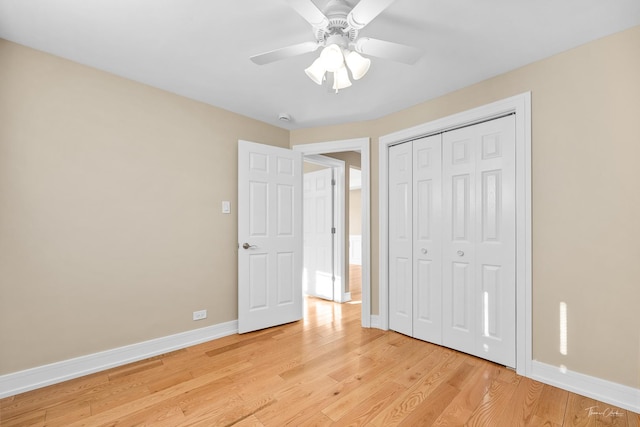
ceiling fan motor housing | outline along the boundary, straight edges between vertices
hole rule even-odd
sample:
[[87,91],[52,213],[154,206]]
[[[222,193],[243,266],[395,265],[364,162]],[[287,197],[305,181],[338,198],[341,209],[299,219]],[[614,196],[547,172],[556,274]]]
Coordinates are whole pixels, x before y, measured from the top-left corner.
[[331,0],[327,5],[323,11],[329,22],[326,28],[317,28],[315,34],[317,42],[325,46],[334,43],[346,49],[348,44],[356,39],[358,35],[358,29],[350,27],[347,17],[352,8],[345,0]]

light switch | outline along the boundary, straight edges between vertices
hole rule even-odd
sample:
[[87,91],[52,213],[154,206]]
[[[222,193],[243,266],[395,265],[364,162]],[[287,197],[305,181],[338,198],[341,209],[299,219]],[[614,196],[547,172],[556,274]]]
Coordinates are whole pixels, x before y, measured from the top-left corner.
[[222,213],[229,214],[230,212],[230,202],[228,201],[222,201]]

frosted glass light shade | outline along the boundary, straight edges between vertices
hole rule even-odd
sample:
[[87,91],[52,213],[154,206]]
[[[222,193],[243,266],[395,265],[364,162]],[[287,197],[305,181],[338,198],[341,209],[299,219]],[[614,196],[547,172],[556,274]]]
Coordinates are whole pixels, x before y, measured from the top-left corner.
[[309,78],[319,85],[322,85],[326,71],[322,58],[317,58],[312,64],[312,65],[305,70],[305,72]]
[[344,64],[344,57],[341,48],[335,44],[331,44],[324,48],[320,55],[320,59],[321,59],[326,70],[330,72],[334,72],[341,68]]
[[354,51],[350,51],[346,55],[346,63],[351,71],[354,80],[358,80],[364,76],[368,71],[370,67],[371,61],[370,59],[362,57],[360,54]]
[[349,78],[347,70],[344,65],[340,68],[334,72],[334,81],[333,88],[336,92],[340,89],[343,89],[351,86],[352,84]]

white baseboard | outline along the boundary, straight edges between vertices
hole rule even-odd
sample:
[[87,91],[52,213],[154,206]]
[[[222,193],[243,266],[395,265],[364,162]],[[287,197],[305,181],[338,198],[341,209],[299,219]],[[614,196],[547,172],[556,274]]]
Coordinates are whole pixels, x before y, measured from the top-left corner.
[[104,370],[187,347],[237,333],[238,329],[237,320],[159,338],[71,359],[21,371],[0,376],[0,398],[3,398]]
[[[640,414],[640,389],[627,386],[590,376],[536,361],[532,361],[531,366],[531,372],[529,377],[538,381],[564,389],[617,407],[635,412]],[[598,410],[603,410],[607,408],[602,408]]]
[[345,292],[344,294],[343,292],[340,303],[344,303],[352,301],[351,300],[351,293],[349,292]]

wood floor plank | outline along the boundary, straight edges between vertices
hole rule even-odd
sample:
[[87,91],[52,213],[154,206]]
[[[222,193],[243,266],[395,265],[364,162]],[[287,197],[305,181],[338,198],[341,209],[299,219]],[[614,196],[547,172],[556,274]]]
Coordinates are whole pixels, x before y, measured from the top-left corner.
[[7,416],[0,414],[1,426],[6,427],[31,426],[45,426],[46,409],[36,409],[28,412],[19,413],[12,416]]
[[161,403],[170,398],[181,395],[202,386],[236,372],[248,369],[252,366],[244,361],[236,364],[225,367],[217,371],[193,379],[187,382],[176,385],[168,389],[160,391],[138,399],[124,403],[123,404],[101,413],[90,417],[87,424],[81,422],[70,424],[73,427],[87,425],[98,425],[113,422],[124,416],[129,416],[137,412]]
[[[334,421],[338,421],[348,413],[352,411],[364,401],[368,400],[382,389],[389,385],[394,390],[398,384],[404,391],[407,388],[394,382],[389,383],[389,378],[394,378],[405,369],[403,365],[397,364],[390,366],[386,364],[366,359],[370,361],[368,365],[362,365],[360,370],[354,372],[351,378],[359,382],[359,386],[348,393],[343,393],[333,402],[321,410]],[[415,361],[420,355],[413,355]],[[412,364],[411,358],[407,363]]]
[[534,415],[539,401],[539,397],[542,391],[543,384],[528,378],[521,378],[515,391],[498,421],[498,425],[520,426],[524,426],[528,424]]
[[[377,416],[381,411],[401,394],[406,391],[405,387],[399,384],[392,382],[380,382],[378,388],[369,389],[375,392],[364,395],[358,396],[360,398],[350,400],[354,405],[343,405],[338,407],[343,410],[342,414],[330,409],[323,411],[327,416],[330,412],[333,416],[328,417],[337,422],[338,425],[359,426],[364,426],[370,424],[371,420]],[[349,410],[344,411],[345,408]]]
[[473,412],[480,404],[483,398],[488,392],[492,384],[498,376],[500,372],[500,368],[494,364],[486,362],[476,363],[476,369],[472,375],[461,381],[458,376],[453,376],[449,382],[452,385],[456,386],[460,391],[434,422],[434,426],[459,426],[465,424]]
[[538,404],[534,415],[537,419],[542,420],[546,423],[561,425],[564,423],[564,420],[569,392],[550,385],[544,385],[538,401]]
[[561,424],[555,423],[547,419],[540,418],[540,417],[534,414],[527,425],[525,426],[530,427],[560,427],[563,425]]
[[443,382],[438,386],[403,419],[402,423],[406,425],[419,426],[432,426],[435,421],[460,391],[446,382]]
[[46,410],[46,415],[45,420],[47,426],[65,426],[74,422],[87,418],[91,415],[91,405],[89,401],[71,400],[51,407]]
[[233,423],[233,427],[266,427],[254,416],[256,415],[252,415],[234,424]]
[[1,427],[76,426],[213,426],[217,425],[256,426],[405,425],[468,426],[621,426],[640,427],[639,415],[519,376],[514,371],[490,362],[390,331],[361,328],[360,304],[340,304],[309,298],[305,320],[247,334],[230,336],[0,400],[0,423]]
[[129,426],[142,426],[165,427],[174,427],[184,422],[185,418],[181,408],[177,406],[169,406],[163,404],[142,410],[129,415],[118,420],[116,425]]
[[247,418],[255,415],[259,411],[277,402],[272,395],[264,395],[257,399],[246,401],[240,398],[231,398],[221,399],[214,404],[198,408],[196,411],[189,414],[185,414],[186,418],[185,424],[187,425],[208,427],[213,426],[230,426],[243,421]]
[[405,371],[402,375],[394,380],[394,381],[407,387],[411,387],[417,381],[421,380],[439,364],[450,357],[453,352],[447,349],[441,348],[434,346],[428,346],[424,352],[424,356],[411,367]]
[[124,377],[130,377],[134,374],[152,369],[163,365],[162,360],[156,359],[148,361],[147,360],[130,364],[119,368],[115,368],[107,373],[110,381],[113,380]]
[[447,380],[450,375],[462,364],[463,359],[458,353],[447,353],[448,357],[433,367],[429,373],[396,399],[376,417],[370,423],[376,426],[391,426],[401,424],[405,418],[409,417],[412,412],[423,403],[440,384]]
[[193,375],[189,372],[180,372],[168,375],[156,380],[149,383],[148,387],[151,393],[153,393],[169,388],[173,386],[193,379]]
[[62,402],[76,399],[85,394],[90,392],[96,388],[109,384],[108,374],[98,373],[75,379],[62,383],[49,386],[39,389],[16,395],[12,401],[6,403],[5,407],[0,408],[0,419],[7,418],[12,418],[18,415],[49,408]]
[[640,427],[640,414],[634,413],[630,411],[627,411],[627,421],[628,427]]
[[151,394],[151,393],[145,383],[141,384],[138,382],[133,382],[129,383],[126,383],[120,386],[116,385],[112,387],[101,389],[101,391],[92,394],[90,402],[92,415],[96,415],[103,412],[119,407],[129,402],[141,399]]
[[301,416],[311,416],[317,412],[321,412],[321,408],[325,405],[326,400],[330,398],[336,385],[336,381],[324,375],[309,378],[311,380],[287,385],[282,389],[275,393],[276,403],[260,410],[255,414],[260,421],[266,425],[278,426],[279,425],[302,425],[293,422]]
[[596,401],[590,398],[570,393],[567,400],[567,404],[565,410],[564,425],[571,426],[591,427],[597,425],[598,417],[590,413],[593,408],[597,407]]
[[501,416],[504,410],[506,409],[511,396],[515,391],[518,385],[517,382],[504,382],[499,379],[500,375],[492,384],[488,392],[485,394],[481,403],[472,414],[466,425],[475,426],[500,425],[496,422]]

